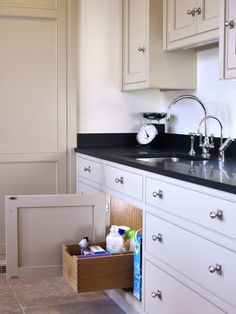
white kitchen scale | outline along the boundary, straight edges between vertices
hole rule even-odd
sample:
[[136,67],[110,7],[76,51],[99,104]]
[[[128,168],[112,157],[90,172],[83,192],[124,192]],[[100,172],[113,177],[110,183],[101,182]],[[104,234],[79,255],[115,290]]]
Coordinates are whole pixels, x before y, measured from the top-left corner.
[[140,145],[146,145],[152,142],[153,142],[157,135],[164,134],[165,129],[165,125],[164,124],[160,124],[159,121],[167,116],[167,113],[149,112],[143,112],[145,113],[141,113],[141,114],[144,118],[148,120],[148,122],[142,125],[139,130],[136,137],[137,141]]

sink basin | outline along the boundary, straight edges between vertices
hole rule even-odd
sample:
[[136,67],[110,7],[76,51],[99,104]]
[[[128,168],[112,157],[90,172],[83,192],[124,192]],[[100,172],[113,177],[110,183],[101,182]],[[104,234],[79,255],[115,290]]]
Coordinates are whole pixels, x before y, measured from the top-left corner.
[[195,161],[200,161],[207,160],[207,159],[200,156],[191,156],[186,154],[174,153],[142,153],[144,154],[139,154],[129,155],[128,157],[136,160],[148,163],[155,163],[170,162],[174,162]]
[[135,158],[135,159],[140,161],[153,163],[160,162],[179,162],[180,160],[180,158],[176,157],[153,157],[147,158],[141,157],[143,158]]

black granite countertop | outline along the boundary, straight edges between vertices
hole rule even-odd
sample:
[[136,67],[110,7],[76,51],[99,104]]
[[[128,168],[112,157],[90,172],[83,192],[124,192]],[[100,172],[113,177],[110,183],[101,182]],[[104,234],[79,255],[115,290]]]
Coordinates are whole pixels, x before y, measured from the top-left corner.
[[[75,149],[76,152],[90,156],[132,167],[154,173],[193,183],[236,194],[236,160],[235,156],[227,156],[224,161],[220,161],[216,156],[211,158],[208,160],[203,160],[198,151],[198,156],[189,158],[186,148],[183,144],[182,147],[165,146],[152,148],[148,147],[142,147],[135,145],[128,146],[124,147],[81,147]],[[154,157],[160,154],[163,155],[175,154],[173,155],[180,158],[177,162],[168,161],[160,162],[148,162],[140,160],[136,158],[150,156]]]

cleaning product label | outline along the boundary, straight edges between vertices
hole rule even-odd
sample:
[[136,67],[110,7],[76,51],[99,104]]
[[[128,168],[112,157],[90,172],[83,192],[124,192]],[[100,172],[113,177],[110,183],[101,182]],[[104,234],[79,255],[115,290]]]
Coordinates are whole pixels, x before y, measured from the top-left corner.
[[134,244],[134,288],[133,293],[135,297],[139,300],[141,300],[142,290],[142,235],[140,234],[136,234]]

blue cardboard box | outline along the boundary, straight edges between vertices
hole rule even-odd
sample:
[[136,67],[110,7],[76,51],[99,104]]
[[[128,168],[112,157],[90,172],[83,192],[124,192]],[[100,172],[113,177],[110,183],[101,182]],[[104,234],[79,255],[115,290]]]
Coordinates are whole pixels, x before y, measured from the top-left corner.
[[141,300],[142,292],[142,236],[141,234],[137,234],[135,238],[134,247],[134,288],[133,293],[135,297],[139,300]]

